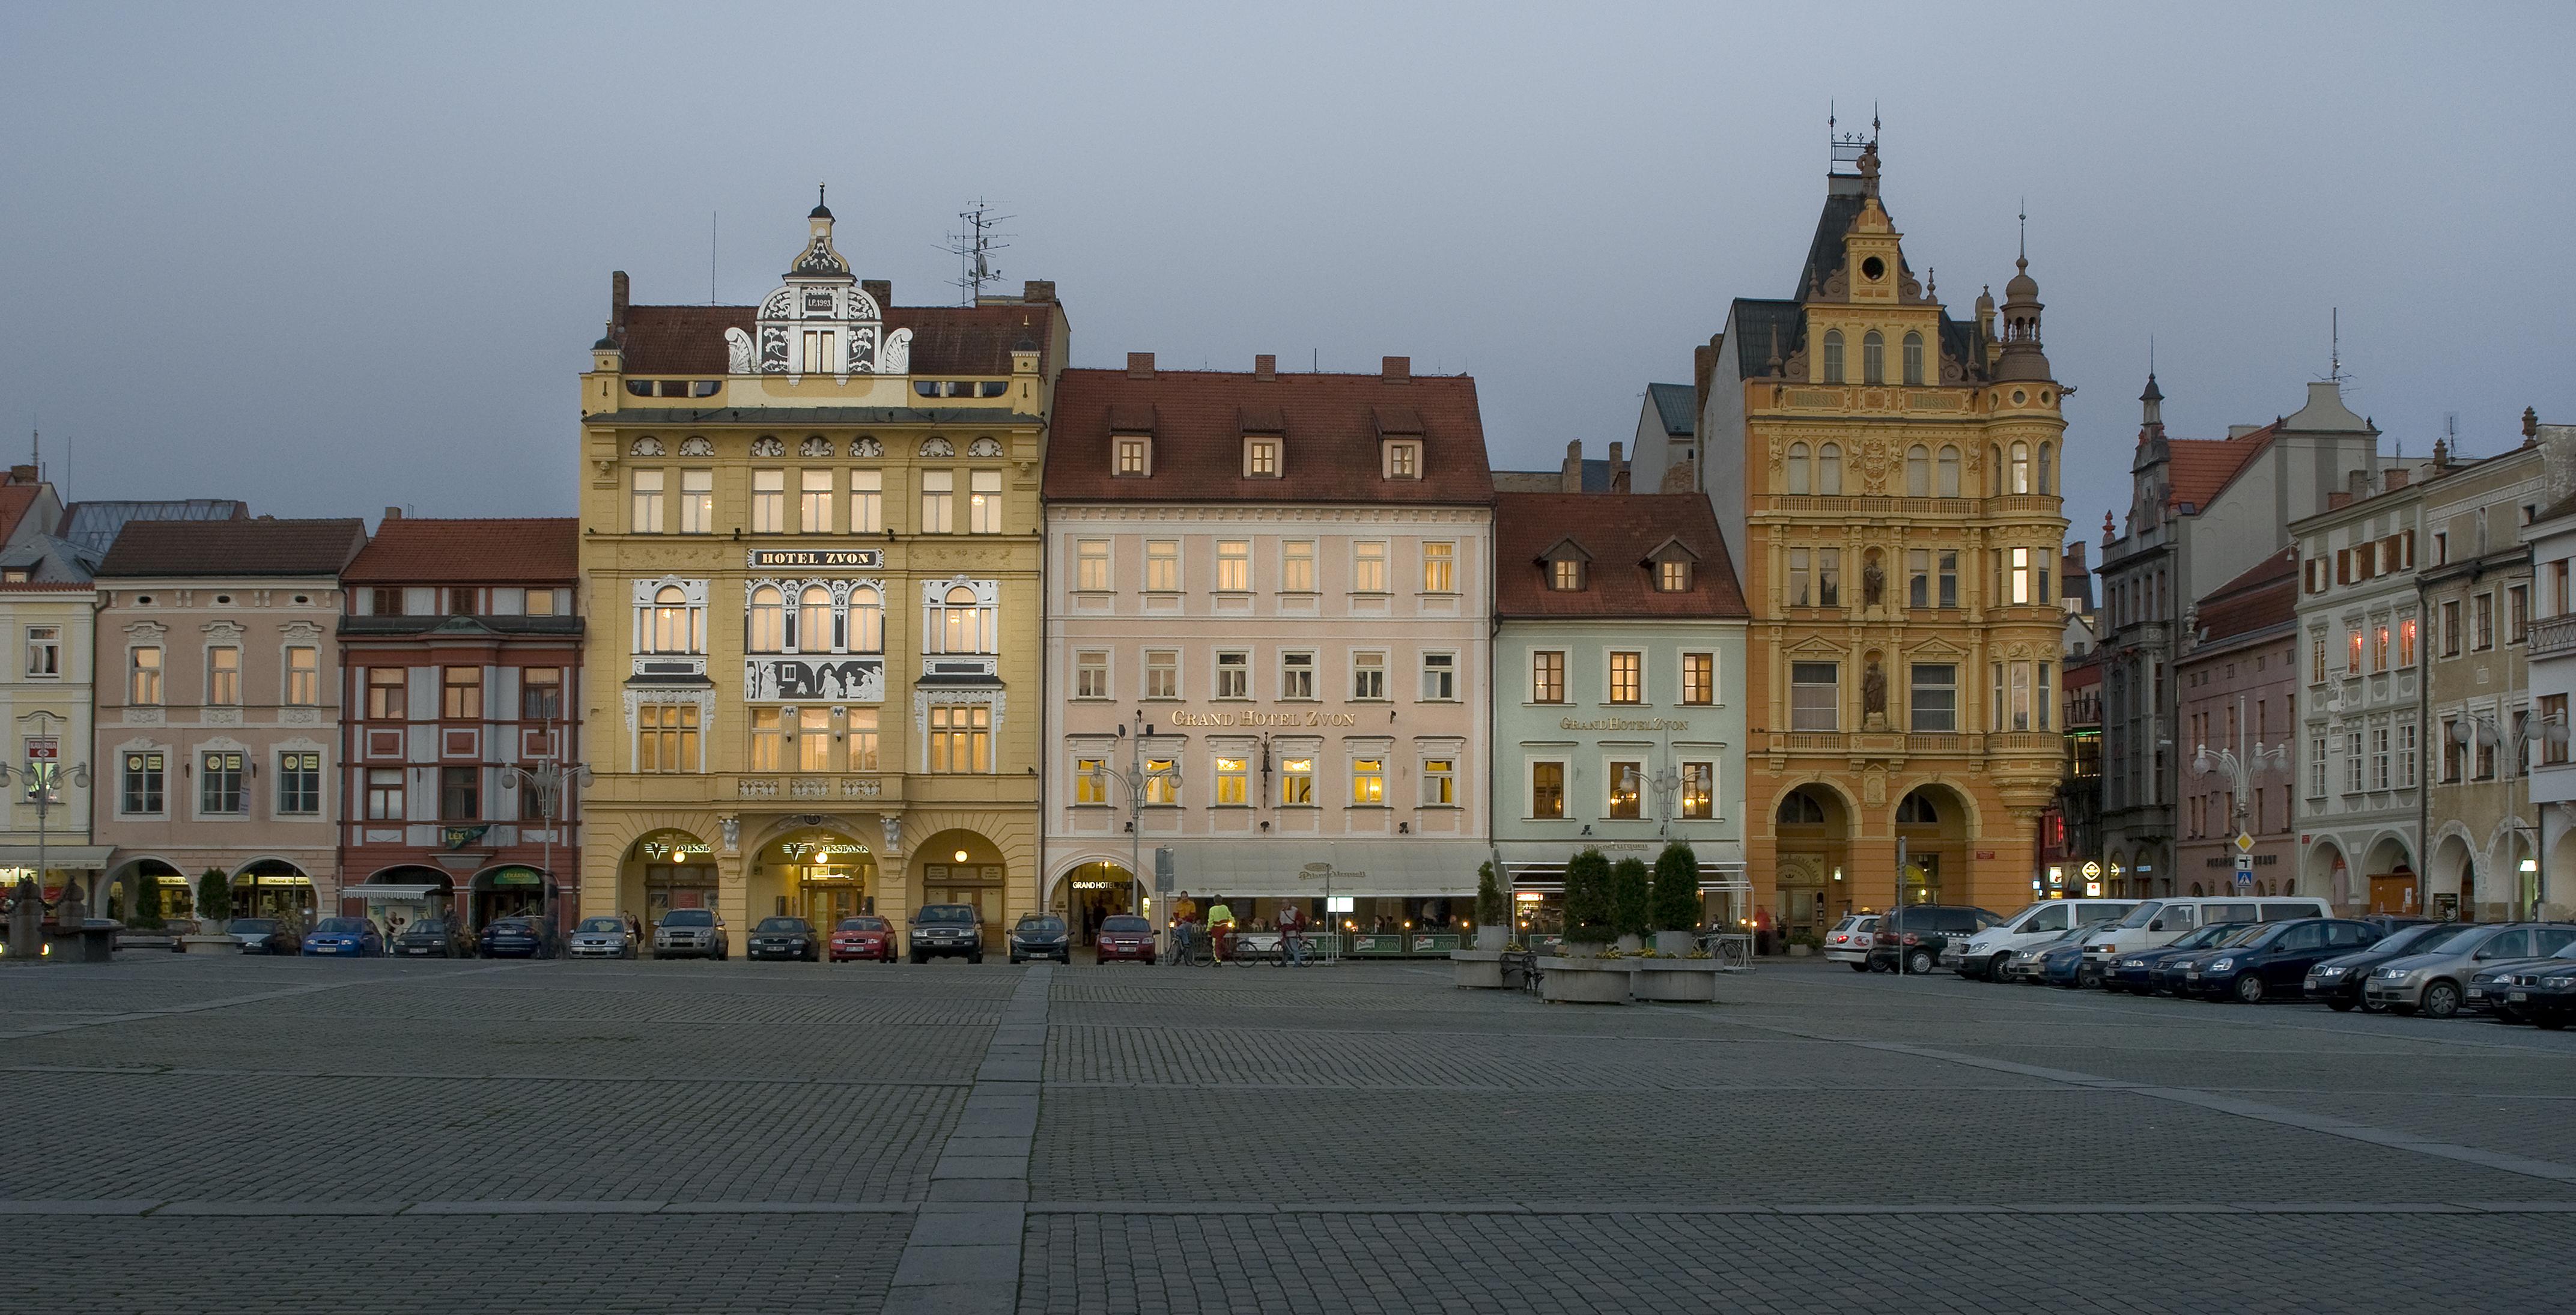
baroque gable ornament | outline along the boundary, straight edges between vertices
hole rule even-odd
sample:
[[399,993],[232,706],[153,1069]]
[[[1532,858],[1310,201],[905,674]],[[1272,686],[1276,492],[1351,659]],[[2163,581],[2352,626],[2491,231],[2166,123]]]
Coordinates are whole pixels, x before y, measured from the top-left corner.
[[631,455],[642,457],[660,457],[665,455],[665,448],[660,439],[647,434],[636,439],[631,447]]
[[968,457],[982,457],[997,458],[1003,455],[1002,447],[996,439],[984,435],[971,441],[967,451]]
[[861,458],[882,458],[884,454],[883,446],[879,440],[872,436],[862,436],[853,441],[851,456]]
[[953,444],[945,437],[934,435],[922,441],[918,454],[923,457],[952,457],[956,455]]
[[853,277],[848,263],[833,246],[833,215],[820,204],[809,216],[809,240],[777,288],[760,303],[751,332],[733,326],[725,332],[730,372],[737,374],[829,375],[844,378],[853,374],[908,374],[911,329],[886,330],[882,306]]
[[786,454],[783,441],[773,436],[763,436],[754,440],[751,450],[753,456],[763,458],[782,457]]
[[798,455],[805,457],[829,457],[833,455],[833,445],[829,439],[818,435],[808,437],[801,442]]
[[690,436],[682,441],[679,451],[682,457],[710,457],[714,455],[714,448],[711,440],[702,436]]

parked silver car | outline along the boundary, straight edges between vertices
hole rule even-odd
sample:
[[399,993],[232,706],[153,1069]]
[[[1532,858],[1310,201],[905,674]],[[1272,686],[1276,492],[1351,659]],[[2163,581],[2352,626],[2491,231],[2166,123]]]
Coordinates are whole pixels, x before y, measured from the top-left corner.
[[673,909],[665,914],[653,931],[652,956],[657,960],[673,957],[699,957],[722,961],[729,957],[729,940],[724,921],[710,909]]
[[2398,1013],[2450,1018],[2463,1006],[2467,982],[2480,969],[2500,962],[2550,956],[2576,938],[2576,924],[2498,924],[2465,932],[2426,954],[2406,956],[2374,968],[2364,986],[2364,1000]]
[[620,913],[585,917],[578,925],[569,943],[570,957],[638,958],[643,937],[640,925],[632,914]]

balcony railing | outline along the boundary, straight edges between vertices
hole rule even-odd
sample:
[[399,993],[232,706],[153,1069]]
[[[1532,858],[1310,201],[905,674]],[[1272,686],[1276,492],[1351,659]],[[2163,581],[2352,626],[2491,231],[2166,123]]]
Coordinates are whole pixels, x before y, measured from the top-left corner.
[[871,799],[883,797],[886,792],[885,782],[876,776],[796,775],[762,776],[737,777],[737,797],[750,799],[771,798],[804,799]]
[[2537,659],[2576,650],[2576,613],[2543,619],[2530,624],[2528,657]]

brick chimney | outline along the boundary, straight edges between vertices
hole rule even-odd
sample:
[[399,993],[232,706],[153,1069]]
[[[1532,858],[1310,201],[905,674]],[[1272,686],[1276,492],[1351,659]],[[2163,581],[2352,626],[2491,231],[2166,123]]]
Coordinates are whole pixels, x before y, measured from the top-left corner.
[[627,325],[630,302],[630,283],[628,274],[622,270],[612,272],[612,306],[610,320],[616,335],[621,337]]
[[891,281],[884,279],[860,280],[861,289],[875,300],[881,311],[892,306]]
[[2327,492],[2327,509],[2332,510],[2347,506],[2352,500],[2352,493],[2338,490]]
[[2407,484],[2410,477],[2407,468],[2391,466],[2382,472],[2385,487],[2390,490],[2402,488]]
[[1560,468],[1560,480],[1559,491],[1563,493],[1582,493],[1582,445],[1580,439],[1567,443],[1566,453]]
[[1276,357],[1272,354],[1256,354],[1254,361],[1253,373],[1256,379],[1262,381],[1274,381],[1276,377]]
[[382,520],[387,521],[403,520],[403,509],[398,506],[388,506],[383,509]]
[[1410,356],[1387,356],[1382,358],[1382,382],[1393,384],[1408,383],[1410,379]]
[[1023,298],[1024,302],[1040,304],[1050,304],[1056,302],[1056,286],[1054,280],[1025,280]]
[[1609,476],[1609,491],[1613,493],[1626,493],[1630,491],[1630,480],[1628,463],[1623,454],[1624,443],[1615,441],[1609,444],[1608,454]]
[[1155,378],[1155,354],[1151,352],[1129,352],[1127,358],[1127,377],[1131,379],[1148,380]]

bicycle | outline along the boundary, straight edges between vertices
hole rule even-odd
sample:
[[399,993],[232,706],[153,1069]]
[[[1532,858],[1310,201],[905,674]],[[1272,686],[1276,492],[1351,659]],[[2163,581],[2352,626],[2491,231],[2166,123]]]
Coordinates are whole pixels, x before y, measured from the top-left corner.
[[1699,948],[1708,953],[1725,970],[1741,970],[1749,967],[1751,958],[1749,946],[1750,937],[1740,933],[1724,932],[1712,932],[1701,935],[1697,941]]

